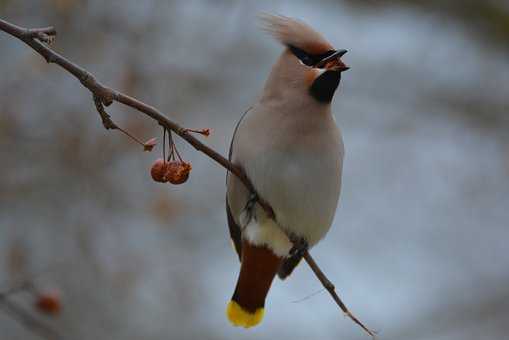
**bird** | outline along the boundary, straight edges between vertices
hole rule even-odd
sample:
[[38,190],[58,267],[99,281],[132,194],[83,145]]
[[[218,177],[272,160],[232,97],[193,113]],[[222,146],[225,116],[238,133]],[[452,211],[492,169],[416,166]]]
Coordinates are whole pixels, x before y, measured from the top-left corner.
[[[302,20],[279,15],[265,13],[260,15],[261,26],[285,48],[272,68],[261,94],[252,107],[241,117],[234,131],[229,153],[229,160],[244,173],[257,193],[250,192],[238,177],[228,173],[226,181],[226,211],[230,236],[240,261],[240,271],[233,295],[226,308],[226,316],[233,325],[248,328],[255,326],[263,320],[265,300],[276,274],[282,279],[288,277],[301,260],[304,253],[319,242],[330,229],[339,200],[344,153],[344,147],[341,133],[331,112],[331,103],[341,80],[342,73],[350,68],[340,59],[347,51],[343,49],[336,50],[322,35]],[[257,203],[257,198],[263,199],[273,209],[273,217]]]

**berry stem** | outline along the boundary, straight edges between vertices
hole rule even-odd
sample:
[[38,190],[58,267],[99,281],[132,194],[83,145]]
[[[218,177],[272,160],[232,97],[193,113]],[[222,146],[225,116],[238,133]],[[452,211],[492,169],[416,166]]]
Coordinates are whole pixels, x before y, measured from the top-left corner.
[[145,145],[145,143],[141,141],[137,138],[129,133],[129,132],[125,130],[120,127],[117,126],[116,129],[117,129],[126,135],[139,144],[144,147]]
[[167,161],[166,160],[166,134],[167,130],[166,127],[163,127],[163,160]]
[[206,137],[208,137],[210,134],[211,130],[208,128],[204,129],[199,129],[201,130],[193,129],[184,129],[185,132],[191,132],[203,135]]

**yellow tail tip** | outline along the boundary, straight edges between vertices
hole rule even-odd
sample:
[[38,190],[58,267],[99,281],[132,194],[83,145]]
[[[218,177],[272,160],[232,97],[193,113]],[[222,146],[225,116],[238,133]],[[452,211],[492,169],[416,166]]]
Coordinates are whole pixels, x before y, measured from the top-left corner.
[[243,308],[236,302],[232,300],[227,304],[226,314],[230,322],[235,326],[240,326],[245,328],[249,328],[255,326],[261,322],[263,318],[264,314],[264,308],[259,308],[253,313],[247,311]]

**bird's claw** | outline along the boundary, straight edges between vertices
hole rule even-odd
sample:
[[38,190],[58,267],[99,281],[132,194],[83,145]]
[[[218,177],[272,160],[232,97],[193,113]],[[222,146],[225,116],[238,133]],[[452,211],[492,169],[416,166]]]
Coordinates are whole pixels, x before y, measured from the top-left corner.
[[293,244],[293,246],[290,250],[289,254],[291,257],[295,256],[302,257],[309,247],[308,243],[305,239],[298,237],[300,238],[295,238],[292,240]]

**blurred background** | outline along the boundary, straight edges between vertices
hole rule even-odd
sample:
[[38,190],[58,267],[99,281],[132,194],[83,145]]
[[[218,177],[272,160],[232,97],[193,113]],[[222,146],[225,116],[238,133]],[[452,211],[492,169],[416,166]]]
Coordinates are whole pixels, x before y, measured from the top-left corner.
[[[320,30],[336,47],[350,50],[343,60],[352,67],[345,73],[333,106],[337,121],[343,130],[346,152],[342,196],[331,233],[311,252],[353,312],[384,339],[505,339],[509,317],[509,1],[486,1],[206,1],[0,0],[0,17],[27,28],[54,25],[59,33],[53,48],[98,76],[105,84],[150,103],[187,128],[212,128],[214,132],[205,142],[226,155],[234,125],[262,89],[264,81],[282,47],[258,29],[256,14],[262,10],[300,18]],[[224,205],[224,170],[179,140],[179,151],[194,165],[189,181],[180,187],[156,183],[149,177],[149,167],[162,152],[159,146],[150,154],[116,131],[108,133],[101,124],[89,94],[73,77],[43,59],[17,40],[0,31],[0,292],[28,276],[40,287],[61,291],[63,310],[56,318],[34,314],[68,339],[310,339],[370,339],[342,314],[326,292],[322,287],[305,263],[286,282],[276,280],[270,293],[264,323],[248,331],[230,326],[223,312],[235,286],[239,265],[228,238]],[[109,110],[116,122],[142,139],[162,138],[161,129],[150,119],[116,103]],[[0,313],[1,339],[38,339],[5,313]],[[18,294],[13,298],[29,310],[33,303],[29,294]]]

